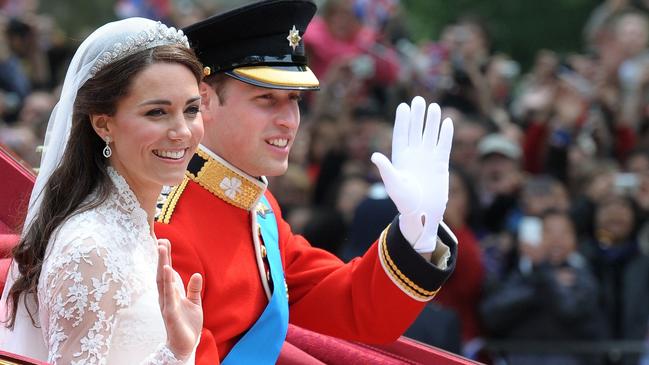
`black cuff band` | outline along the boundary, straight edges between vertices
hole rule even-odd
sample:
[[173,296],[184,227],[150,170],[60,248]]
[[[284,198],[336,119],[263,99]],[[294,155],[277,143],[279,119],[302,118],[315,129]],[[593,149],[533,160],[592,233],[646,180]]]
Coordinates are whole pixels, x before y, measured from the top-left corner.
[[453,238],[453,236],[440,225],[438,229],[438,237],[449,249],[451,254],[445,269],[441,269],[436,266],[417,253],[408,241],[404,237],[399,228],[398,215],[393,221],[388,231],[386,236],[384,252],[388,263],[392,263],[391,269],[396,275],[402,283],[423,296],[433,295],[449,277],[453,271],[456,263],[457,255],[457,243]]

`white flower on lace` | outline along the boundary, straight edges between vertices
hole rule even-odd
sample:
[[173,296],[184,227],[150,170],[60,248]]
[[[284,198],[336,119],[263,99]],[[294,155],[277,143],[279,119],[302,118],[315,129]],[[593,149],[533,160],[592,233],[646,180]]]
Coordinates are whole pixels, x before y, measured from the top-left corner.
[[100,309],[98,302],[92,302],[89,309],[90,311],[95,312],[99,311]]
[[225,177],[221,182],[219,186],[224,192],[227,197],[231,199],[235,199],[236,195],[241,192],[242,181],[235,177],[229,178]]
[[109,288],[108,283],[101,281],[100,280],[96,278],[92,278],[93,287],[94,289],[93,291],[95,300],[99,301],[103,295],[103,294],[107,292]]
[[90,332],[87,336],[81,339],[81,349],[83,352],[96,353],[100,353],[103,342],[102,342],[104,337],[103,335]]
[[88,290],[87,286],[77,283],[76,283],[70,287],[68,294],[69,302],[74,303],[76,308],[80,310],[86,307],[87,302],[88,298]]
[[123,307],[130,305],[130,292],[127,288],[121,287],[120,287],[113,298],[116,300],[116,304]]
[[102,321],[106,320],[105,311],[101,310],[96,313],[98,321]]
[[79,283],[83,281],[83,278],[81,273],[79,272],[74,272],[70,273],[70,279],[72,279],[75,283]]
[[82,253],[79,251],[75,251],[71,253],[70,254],[70,259],[75,262],[78,263],[79,263],[82,256]]

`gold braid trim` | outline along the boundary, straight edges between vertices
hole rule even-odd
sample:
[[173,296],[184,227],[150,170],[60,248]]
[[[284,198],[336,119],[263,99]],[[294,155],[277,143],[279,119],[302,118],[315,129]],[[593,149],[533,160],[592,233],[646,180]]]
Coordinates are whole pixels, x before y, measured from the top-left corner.
[[440,289],[429,291],[422,288],[416,284],[404,274],[400,271],[390,256],[387,247],[386,241],[387,237],[387,233],[391,225],[389,225],[382,233],[380,237],[380,259],[385,263],[384,267],[388,269],[387,272],[395,281],[401,284],[401,287],[412,295],[421,299],[428,300],[432,299]]
[[175,209],[177,203],[179,199],[187,185],[189,179],[186,175],[180,184],[172,188],[171,192],[165,201],[157,220],[160,223],[168,224]]
[[[196,153],[206,161],[196,175],[188,171],[186,173],[189,178],[214,195],[232,205],[249,211],[255,208],[256,203],[261,195],[263,195],[264,189],[251,182],[249,177],[243,175],[235,171],[229,167],[212,158],[206,153],[199,148]],[[221,185],[224,180],[234,182],[234,178],[241,184],[233,190],[229,197]]]

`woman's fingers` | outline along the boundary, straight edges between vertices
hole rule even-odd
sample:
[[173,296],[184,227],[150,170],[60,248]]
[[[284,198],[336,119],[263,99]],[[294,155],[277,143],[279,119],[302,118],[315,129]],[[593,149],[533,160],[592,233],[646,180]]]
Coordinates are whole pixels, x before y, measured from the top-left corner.
[[159,297],[159,304],[161,309],[165,308],[164,307],[165,281],[164,274],[164,268],[167,263],[167,248],[163,245],[159,243],[158,250],[158,260],[157,273],[156,280],[158,289]]
[[177,297],[173,275],[173,270],[169,265],[165,265],[163,269],[164,273],[164,292],[163,296],[164,300],[164,308],[167,310],[175,310],[176,306]]
[[172,265],[171,252],[171,245],[170,240],[162,238],[164,239],[159,239],[157,240],[159,245],[164,245],[167,249],[167,264],[171,266],[174,266]]
[[202,276],[198,273],[194,273],[190,279],[187,288],[187,293],[186,298],[194,304],[200,306],[202,305],[201,300],[202,280]]

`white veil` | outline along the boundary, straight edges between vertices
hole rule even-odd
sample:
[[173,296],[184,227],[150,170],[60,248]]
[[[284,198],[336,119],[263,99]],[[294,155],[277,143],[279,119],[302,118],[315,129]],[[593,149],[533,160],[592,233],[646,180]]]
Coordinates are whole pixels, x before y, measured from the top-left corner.
[[[143,18],[130,18],[103,25],[86,38],[76,52],[67,71],[60,98],[53,110],[48,123],[39,172],[30,199],[29,206],[23,230],[24,234],[40,209],[43,190],[52,173],[60,164],[69,136],[71,128],[73,107],[79,88],[105,66],[111,63],[140,51],[162,45],[179,44],[189,47],[188,40],[181,31],[166,26],[159,22]],[[18,307],[14,329],[10,331],[0,322],[0,349],[42,360],[47,360],[47,347],[40,329],[33,326],[32,322],[23,304],[25,300],[32,305],[34,298],[22,296]],[[11,266],[0,302],[0,319],[5,320],[8,316],[7,300],[9,290],[19,275],[16,263]]]

